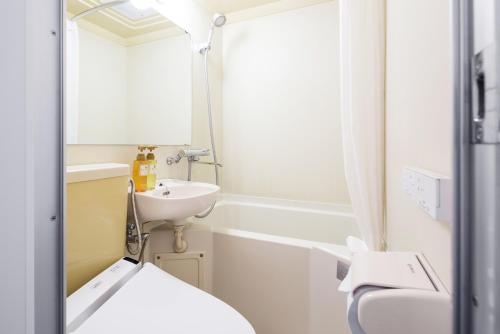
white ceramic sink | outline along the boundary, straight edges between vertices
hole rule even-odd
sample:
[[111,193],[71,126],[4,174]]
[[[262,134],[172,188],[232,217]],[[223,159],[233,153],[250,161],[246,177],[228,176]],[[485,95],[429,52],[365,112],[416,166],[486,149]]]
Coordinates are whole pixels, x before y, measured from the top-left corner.
[[163,220],[179,223],[187,218],[203,212],[209,208],[216,201],[217,195],[220,189],[218,186],[212,184],[196,182],[191,182],[179,180],[166,179],[157,181],[156,189],[149,191],[136,193],[136,202],[139,219],[142,222],[158,221]]

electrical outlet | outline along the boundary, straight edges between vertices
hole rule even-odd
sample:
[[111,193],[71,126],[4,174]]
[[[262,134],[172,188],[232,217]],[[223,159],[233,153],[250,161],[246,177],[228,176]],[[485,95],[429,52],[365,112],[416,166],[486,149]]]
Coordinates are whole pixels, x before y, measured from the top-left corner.
[[426,170],[411,168],[404,168],[402,177],[403,181],[403,190],[416,202],[419,207],[436,220],[451,221],[451,184],[450,179]]

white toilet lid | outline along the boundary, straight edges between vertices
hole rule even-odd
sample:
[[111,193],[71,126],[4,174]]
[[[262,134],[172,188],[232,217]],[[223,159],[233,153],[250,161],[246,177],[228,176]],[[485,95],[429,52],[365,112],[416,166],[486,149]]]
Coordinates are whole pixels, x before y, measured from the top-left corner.
[[143,268],[107,301],[73,333],[78,334],[135,334],[139,333],[152,334],[255,334],[253,328],[245,318],[231,307],[218,299],[203,291],[193,287],[163,271],[150,263],[146,263]]

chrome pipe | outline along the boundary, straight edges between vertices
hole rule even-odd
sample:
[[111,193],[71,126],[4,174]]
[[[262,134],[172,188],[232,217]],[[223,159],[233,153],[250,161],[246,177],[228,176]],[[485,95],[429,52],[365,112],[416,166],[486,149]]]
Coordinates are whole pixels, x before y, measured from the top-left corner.
[[[212,163],[214,167],[215,177],[215,181],[216,185],[220,186],[219,171],[219,166],[216,149],[216,145],[214,135],[213,125],[212,118],[212,108],[211,103],[210,84],[209,80],[208,59],[208,49],[204,54],[204,62],[206,87],[208,119],[212,151],[213,162]],[[216,202],[214,202],[208,210],[195,216],[197,218],[204,218],[208,216],[213,210],[215,206]]]
[[140,237],[142,240],[142,245],[138,259],[138,261],[144,264],[144,255],[145,249],[149,239],[150,235],[150,233],[143,233]]
[[206,161],[191,161],[194,163],[199,164],[210,165],[219,167],[223,167],[223,165],[219,163],[212,162]]
[[[126,245],[127,249],[131,255],[136,255],[142,250],[143,246],[143,241],[141,235],[141,225],[138,218],[135,199],[135,183],[133,179],[129,179],[131,190],[130,194],[131,198],[132,209],[133,215],[133,222],[128,224],[127,225],[127,238]],[[131,244],[137,244],[136,249],[132,248]],[[135,229],[136,237],[133,236]]]

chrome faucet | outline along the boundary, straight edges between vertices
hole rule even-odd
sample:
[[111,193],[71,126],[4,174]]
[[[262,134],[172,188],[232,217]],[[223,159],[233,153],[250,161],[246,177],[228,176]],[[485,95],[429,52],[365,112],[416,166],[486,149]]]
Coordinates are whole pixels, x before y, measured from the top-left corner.
[[162,182],[161,181],[158,185],[158,187],[164,187],[163,189],[162,196],[166,197],[166,196],[170,195],[170,191],[167,186],[167,185]]
[[171,165],[176,164],[180,162],[182,158],[187,158],[188,162],[188,181],[191,181],[192,163],[196,163],[210,165],[217,165],[219,168],[223,166],[220,164],[216,164],[213,162],[200,161],[200,157],[205,156],[210,156],[210,149],[182,149],[175,155],[167,157],[166,161],[167,165]]
[[170,165],[180,162],[181,159],[185,157],[186,158],[190,161],[199,161],[201,156],[207,156],[211,153],[209,149],[182,149],[176,155],[167,157],[167,164]]
[[182,149],[176,155],[167,157],[167,164],[170,165],[180,162],[181,159],[185,157],[190,161],[199,161],[200,157],[203,156],[207,156],[211,153],[209,149]]

